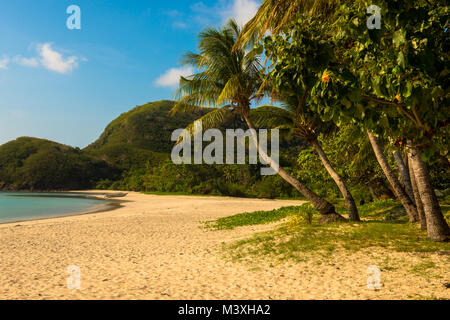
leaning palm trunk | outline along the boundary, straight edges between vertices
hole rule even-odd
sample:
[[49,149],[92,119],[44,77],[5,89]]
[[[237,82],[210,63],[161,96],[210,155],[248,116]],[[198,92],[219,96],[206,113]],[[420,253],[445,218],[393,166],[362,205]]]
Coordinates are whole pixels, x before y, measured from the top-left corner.
[[315,138],[310,142],[313,147],[318,154],[323,164],[327,171],[335,182],[344,198],[347,207],[349,212],[349,219],[352,221],[360,221],[360,219],[356,205],[354,200],[351,194],[347,188],[344,181],[340,175],[335,171],[327,156],[322,148],[319,141]]
[[326,223],[340,221],[346,221],[346,219],[340,215],[336,213],[335,208],[331,203],[320,197],[299,181],[282,168],[269,157],[265,151],[261,149],[256,132],[255,127],[247,115],[244,114],[243,116],[251,132],[253,140],[258,151],[258,152],[267,164],[273,169],[286,181],[290,184],[311,202],[314,207],[322,214],[322,218],[320,219],[320,223]]
[[426,218],[427,229],[428,237],[434,241],[445,241],[450,239],[450,229],[442,213],[438,200],[434,191],[429,173],[426,165],[421,158],[421,152],[411,148],[411,153],[412,165],[417,186],[423,205]]
[[390,167],[386,158],[380,146],[377,138],[368,130],[368,136],[376,157],[384,173],[392,187],[394,192],[396,196],[400,201],[404,207],[409,217],[411,223],[418,222],[418,213],[416,207],[410,198],[401,185],[399,181],[393,172],[392,168]]
[[396,162],[399,170],[399,174],[400,180],[403,185],[406,192],[414,204],[414,199],[415,199],[411,183],[411,180],[409,172],[399,150],[395,150],[393,153]]
[[421,228],[423,230],[427,230],[427,226],[425,213],[424,210],[422,201],[420,197],[420,193],[418,189],[417,185],[413,168],[411,153],[408,153],[409,174],[410,176],[412,188],[414,196],[414,199],[416,204],[420,222]]

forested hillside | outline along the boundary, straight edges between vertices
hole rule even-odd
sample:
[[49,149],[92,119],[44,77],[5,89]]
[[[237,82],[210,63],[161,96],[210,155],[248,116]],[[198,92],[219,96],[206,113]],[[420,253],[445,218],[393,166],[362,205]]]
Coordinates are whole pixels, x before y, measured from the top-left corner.
[[[297,195],[288,185],[273,177],[262,178],[258,173],[260,167],[247,165],[201,165],[174,165],[169,158],[174,143],[170,139],[172,132],[176,129],[185,127],[208,111],[203,110],[190,112],[174,117],[168,114],[175,102],[169,101],[158,101],[139,106],[121,115],[107,126],[103,134],[94,142],[83,150],[36,138],[23,137],[0,146],[0,190],[32,190],[37,191],[97,188],[161,192],[175,192],[240,196],[251,196],[272,197]],[[230,118],[220,128],[246,128],[240,118]],[[291,155],[283,158],[290,159],[290,164],[296,164],[296,149],[291,142]],[[277,181],[277,186],[270,186],[273,180]]]
[[[208,194],[253,197],[297,197],[301,195],[278,176],[261,177],[258,165],[174,165],[169,158],[173,144],[170,140],[171,133],[176,129],[185,127],[204,114],[205,110],[178,114],[174,117],[168,114],[175,102],[169,101],[158,101],[139,106],[121,115],[107,126],[103,134],[94,142],[83,150],[41,139],[24,137],[0,146],[0,190],[66,190],[94,188],[176,193]],[[358,133],[348,127],[328,133],[322,143],[331,160],[348,183],[358,202],[394,196],[385,180],[367,141],[358,137]],[[339,197],[339,190],[320,163],[320,159],[304,140],[294,137],[281,140],[281,163],[320,195],[335,198]],[[444,189],[449,184],[445,159],[434,159],[431,172],[436,188]],[[227,128],[247,128],[240,117],[232,116],[219,126],[223,130]],[[391,165],[395,166],[395,162],[391,159]],[[349,146],[348,141],[354,141]]]
[[81,150],[46,140],[26,137],[23,137],[0,146],[0,189],[9,190],[60,190],[89,188],[103,178],[117,175],[118,171],[107,164],[106,162],[94,159]]

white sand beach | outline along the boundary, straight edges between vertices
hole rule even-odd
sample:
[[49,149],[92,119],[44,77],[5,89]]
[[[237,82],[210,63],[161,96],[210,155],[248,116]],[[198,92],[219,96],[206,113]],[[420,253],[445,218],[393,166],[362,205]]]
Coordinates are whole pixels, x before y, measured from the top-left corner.
[[[274,225],[243,227],[234,230],[212,231],[204,228],[201,222],[244,212],[276,209],[284,206],[301,205],[300,201],[263,200],[213,197],[157,196],[130,192],[124,199],[123,207],[113,211],[84,215],[0,225],[0,299],[254,299],[385,299],[450,298],[450,290],[442,285],[450,281],[449,274],[442,274],[434,278],[425,278],[409,272],[407,267],[420,259],[420,254],[386,252],[381,249],[363,250],[356,252],[338,251],[329,260],[320,264],[320,257],[307,257],[304,262],[288,262],[260,261],[234,262],[224,256],[221,245],[249,237],[255,232],[272,229]],[[378,291],[369,290],[366,285],[368,276],[366,272],[368,266],[377,264],[387,257],[392,261],[402,261],[401,267],[383,271],[381,276],[382,286]],[[66,269],[73,264],[81,269],[81,290],[69,290],[65,281],[69,276]],[[441,269],[448,265],[448,257],[433,253],[428,256]]]

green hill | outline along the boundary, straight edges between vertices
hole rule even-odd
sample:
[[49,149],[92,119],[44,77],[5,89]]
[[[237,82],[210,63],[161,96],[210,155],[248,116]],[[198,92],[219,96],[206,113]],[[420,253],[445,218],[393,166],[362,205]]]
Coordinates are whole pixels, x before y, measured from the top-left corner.
[[96,141],[83,150],[97,159],[106,161],[111,165],[122,169],[139,168],[149,164],[153,166],[157,165],[162,161],[169,159],[173,144],[170,139],[172,132],[176,129],[185,127],[190,123],[201,116],[205,112],[195,112],[179,114],[175,117],[169,116],[169,111],[174,106],[174,101],[158,101],[139,106],[121,115],[110,123],[97,141]]
[[23,137],[0,146],[0,189],[15,190],[51,190],[88,188],[95,187],[99,181],[108,180],[112,182],[120,179],[131,170],[142,170],[149,166],[157,166],[162,162],[170,158],[170,152],[173,146],[170,137],[173,130],[184,127],[203,114],[199,112],[182,114],[172,117],[169,112],[175,102],[169,101],[158,101],[139,106],[121,115],[109,124],[98,140],[82,150],[50,141],[35,138]]
[[13,190],[57,190],[90,188],[95,181],[117,174],[117,171],[106,164],[106,162],[96,160],[86,155],[79,149],[46,140],[27,137],[22,137],[0,146],[0,189]]
[[154,152],[165,153],[170,153],[173,144],[169,140],[174,129],[183,128],[188,124],[201,116],[204,112],[181,113],[174,117],[170,116],[169,112],[174,105],[174,101],[158,101],[139,106],[121,115],[110,123],[98,140],[93,143],[86,148],[87,151],[98,151],[108,146],[124,144],[140,149],[150,150]]
[[[208,111],[181,113],[173,117],[168,113],[174,105],[174,101],[158,101],[139,106],[121,115],[110,123],[98,139],[83,150],[36,138],[21,138],[0,146],[0,190],[62,190],[94,188],[162,192],[175,192],[240,196],[262,196],[269,197],[282,195],[289,196],[293,189],[276,177],[261,177],[258,173],[260,167],[253,165],[201,165],[174,165],[169,158],[174,144],[170,139],[172,132],[176,129],[185,127]],[[231,117],[220,128],[247,128],[239,117]],[[293,152],[290,162],[294,163],[297,152]]]

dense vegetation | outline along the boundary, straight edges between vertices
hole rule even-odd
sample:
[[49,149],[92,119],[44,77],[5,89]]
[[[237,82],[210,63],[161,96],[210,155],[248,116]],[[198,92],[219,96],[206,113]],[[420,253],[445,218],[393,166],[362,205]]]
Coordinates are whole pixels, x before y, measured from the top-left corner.
[[[39,191],[85,189],[92,188],[157,192],[166,192],[190,194],[205,194],[250,197],[299,197],[297,193],[276,177],[260,177],[258,165],[201,165],[174,165],[170,159],[170,153],[174,143],[170,141],[171,133],[176,129],[185,127],[206,112],[196,111],[186,113],[179,117],[168,115],[175,102],[170,101],[159,101],[137,107],[119,117],[109,124],[99,139],[83,150],[36,138],[21,138],[0,146],[0,190],[32,190]],[[284,161],[294,165],[298,151],[297,142],[287,142],[283,144],[291,151],[284,155]],[[223,124],[222,128],[244,128],[242,121],[236,117]]]
[[0,146],[0,189],[15,190],[48,190],[81,189],[88,188],[101,179],[115,174],[115,170],[107,165],[107,163],[91,158],[82,151],[68,146],[45,140],[33,138],[28,138],[24,137]]
[[121,161],[117,156],[111,155],[111,159],[107,148],[111,148],[119,151],[124,145],[135,149],[148,150],[160,153],[170,153],[172,149],[172,144],[169,140],[174,129],[182,128],[205,113],[205,111],[195,111],[184,114],[178,117],[170,117],[168,113],[174,105],[174,101],[158,101],[139,106],[119,116],[108,125],[99,139],[87,147],[86,151],[93,152],[105,156],[108,161],[114,162]]
[[[175,103],[171,101],[158,101],[141,106],[121,115],[109,125],[99,139],[84,150],[88,154],[97,159],[106,161],[110,166],[121,170],[121,176],[115,179],[109,177],[98,182],[94,187],[104,189],[129,190],[155,192],[169,192],[191,194],[206,194],[251,197],[287,197],[298,196],[298,194],[280,181],[275,180],[275,188],[273,185],[274,179],[264,178],[257,174],[259,167],[255,165],[200,165],[174,165],[170,159],[170,153],[174,144],[171,140],[172,132],[176,129],[184,127],[211,110],[194,110],[174,117],[169,114]],[[238,118],[231,118],[217,128],[244,128],[242,121]],[[285,161],[295,162],[295,151],[292,155],[286,154]],[[293,145],[287,142],[286,146]]]
[[[0,146],[0,188],[4,190],[62,190],[94,188],[173,193],[223,195],[249,197],[280,198],[298,197],[301,195],[277,176],[260,177],[259,166],[249,165],[174,165],[170,160],[170,151],[173,145],[170,139],[171,132],[190,123],[200,113],[184,114],[185,119],[170,116],[169,112],[175,103],[170,101],[161,101],[140,106],[120,116],[109,125],[99,139],[83,150],[36,138],[21,138]],[[323,141],[325,150],[329,153],[332,162],[337,164],[350,187],[358,203],[362,201],[367,202],[380,197],[388,197],[393,195],[385,182],[374,157],[370,152],[358,162],[359,167],[345,165],[345,158],[361,156],[361,150],[357,144],[345,149],[342,141],[349,132],[343,129],[333,134]],[[294,137],[281,141],[282,162],[294,175],[300,177],[316,192],[322,196],[332,199],[340,197],[339,190],[321,166],[312,149],[299,139]],[[436,158],[431,171],[436,188],[444,189],[450,183],[444,162]],[[239,118],[226,123],[222,127],[246,127]],[[370,179],[370,184],[361,186],[360,182],[365,179]],[[344,151],[347,157],[341,157]]]
[[[256,128],[255,124],[278,129],[305,140],[315,153],[302,151],[299,157],[300,167],[307,162],[314,163],[313,181],[318,181],[318,173],[323,167],[335,184],[346,203],[348,220],[360,221],[354,193],[348,183],[348,175],[359,174],[359,186],[367,186],[373,198],[377,197],[373,185],[381,177],[389,182],[389,187],[404,209],[411,223],[418,222],[432,240],[445,241],[450,239],[450,228],[443,214],[434,187],[430,167],[436,159],[442,160],[448,177],[449,89],[449,68],[448,6],[438,1],[380,1],[375,7],[367,0],[350,1],[264,0],[254,18],[241,30],[233,19],[220,28],[207,28],[199,34],[197,52],[186,52],[182,62],[195,68],[196,73],[180,79],[177,95],[178,101],[171,112],[202,109],[212,106],[216,107],[200,119],[205,126],[211,127],[231,114],[240,115],[250,129]],[[305,197],[322,216],[320,222],[325,223],[346,220],[326,196],[312,189],[311,184],[306,184],[304,176],[312,176],[309,170],[299,177],[272,159],[260,147],[257,135],[253,133],[253,140],[261,157],[288,183]],[[264,96],[279,102],[280,106],[264,106],[251,110],[252,103],[259,103]],[[340,167],[331,158],[337,150],[347,155]],[[329,138],[332,129],[346,138]],[[364,153],[360,154],[350,147],[355,144]],[[266,66],[259,61],[262,54],[266,57]],[[369,148],[376,161],[366,153]],[[372,164],[381,167],[379,172]],[[326,150],[327,143],[332,149]]]

